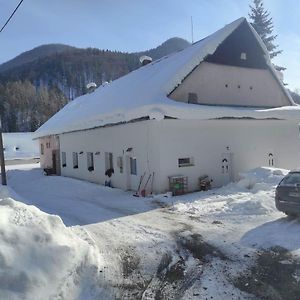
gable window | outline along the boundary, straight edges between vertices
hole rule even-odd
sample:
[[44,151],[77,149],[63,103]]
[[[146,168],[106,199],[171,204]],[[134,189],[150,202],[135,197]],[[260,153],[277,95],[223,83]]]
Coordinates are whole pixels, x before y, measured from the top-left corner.
[[74,169],[78,168],[78,153],[77,152],[73,152],[73,167]]
[[134,157],[130,157],[130,174],[133,175],[137,175],[137,159]]
[[44,144],[40,144],[40,149],[41,155],[44,155]]
[[123,157],[121,156],[120,155],[117,159],[117,165],[119,169],[120,173],[123,173]]
[[87,167],[89,172],[90,170],[90,172],[94,170],[94,157],[92,152],[87,152]]
[[186,157],[182,158],[179,158],[178,161],[178,167],[184,167],[193,166],[194,164],[193,157]]
[[113,169],[113,153],[109,152],[105,152],[105,168],[106,170],[111,169]]
[[240,57],[242,61],[243,60],[247,60],[247,54],[244,52],[242,52]]
[[62,167],[66,167],[67,166],[66,159],[66,152],[62,152]]
[[194,104],[198,104],[198,98],[197,93],[190,93],[192,92],[188,93],[188,103]]

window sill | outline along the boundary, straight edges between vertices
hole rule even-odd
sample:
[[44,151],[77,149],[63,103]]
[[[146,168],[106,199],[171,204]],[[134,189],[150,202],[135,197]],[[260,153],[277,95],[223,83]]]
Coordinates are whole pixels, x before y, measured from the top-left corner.
[[193,164],[183,164],[185,165],[180,165],[178,166],[179,168],[184,167],[191,167],[195,165]]

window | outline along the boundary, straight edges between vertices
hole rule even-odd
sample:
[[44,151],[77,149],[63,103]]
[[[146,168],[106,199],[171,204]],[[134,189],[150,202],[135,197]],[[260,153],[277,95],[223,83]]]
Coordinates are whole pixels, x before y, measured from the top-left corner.
[[94,170],[94,157],[92,152],[87,152],[87,167],[90,172]]
[[44,155],[44,144],[40,144],[40,149],[41,155]]
[[66,159],[66,152],[62,152],[62,167],[66,167],[67,166]]
[[73,152],[73,167],[74,169],[78,168],[78,153],[77,152]]
[[117,165],[119,169],[120,173],[123,173],[123,157],[121,156],[120,155],[117,159]]
[[240,57],[242,61],[243,60],[247,60],[247,54],[244,52],[242,52]]
[[194,165],[193,158],[191,157],[187,157],[185,158],[179,158],[178,161],[178,166],[181,167],[193,166]]
[[107,152],[105,152],[105,168],[106,170],[111,169],[113,169],[113,153]]
[[194,104],[198,104],[198,98],[197,93],[188,93],[188,103]]
[[50,142],[47,142],[46,144],[46,148],[50,148],[51,144],[50,146]]
[[137,175],[137,161],[135,157],[130,157],[130,174],[133,175]]

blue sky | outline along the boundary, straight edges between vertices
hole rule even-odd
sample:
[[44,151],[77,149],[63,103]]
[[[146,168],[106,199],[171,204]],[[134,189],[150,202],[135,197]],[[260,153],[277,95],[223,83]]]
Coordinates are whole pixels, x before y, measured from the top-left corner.
[[[0,35],[0,63],[4,62],[25,51],[42,44],[51,43],[62,43],[80,47],[93,47],[131,52],[144,50],[155,47],[167,39],[176,36],[191,40],[190,19],[193,15],[194,25],[194,40],[200,39],[222,27],[226,24],[242,16],[247,17],[249,0],[137,0],[25,0],[11,22]],[[300,88],[299,74],[300,70],[300,28],[299,24],[300,0],[265,0],[265,6],[270,12],[274,22],[274,32],[278,35],[277,42],[284,51],[274,62],[287,67],[285,74],[285,80],[291,89]],[[1,9],[0,14],[1,26],[20,0],[0,0]]]

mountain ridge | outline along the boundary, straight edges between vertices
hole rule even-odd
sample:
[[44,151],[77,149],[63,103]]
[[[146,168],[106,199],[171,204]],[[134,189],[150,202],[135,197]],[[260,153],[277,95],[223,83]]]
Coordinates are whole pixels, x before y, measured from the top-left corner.
[[23,131],[34,131],[46,121],[69,101],[83,94],[87,93],[87,83],[94,82],[98,86],[107,81],[111,81],[123,76],[140,67],[139,56],[144,55],[150,56],[155,60],[174,52],[179,51],[187,47],[190,43],[180,38],[171,38],[166,41],[157,47],[145,51],[130,53],[93,48],[86,48],[84,49],[62,44],[49,44],[39,46],[24,52],[12,59],[0,65],[0,115],[2,119],[3,129],[8,132]]

